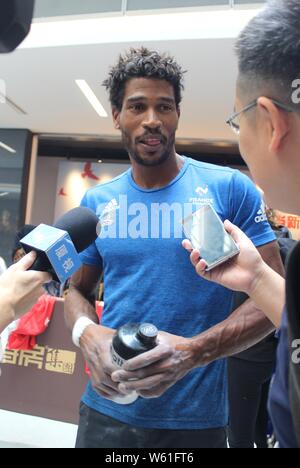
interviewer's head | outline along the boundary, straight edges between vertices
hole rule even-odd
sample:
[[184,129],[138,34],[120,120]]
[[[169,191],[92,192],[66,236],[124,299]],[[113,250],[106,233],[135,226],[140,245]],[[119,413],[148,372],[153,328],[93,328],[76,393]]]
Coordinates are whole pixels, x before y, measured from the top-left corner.
[[239,37],[236,46],[239,70],[236,93],[235,111],[242,113],[231,121],[231,125],[239,129],[241,153],[248,165],[257,184],[261,186],[265,193],[267,203],[284,211],[295,212],[300,212],[298,175],[300,171],[300,12],[300,0],[270,0],[264,10],[251,20]]

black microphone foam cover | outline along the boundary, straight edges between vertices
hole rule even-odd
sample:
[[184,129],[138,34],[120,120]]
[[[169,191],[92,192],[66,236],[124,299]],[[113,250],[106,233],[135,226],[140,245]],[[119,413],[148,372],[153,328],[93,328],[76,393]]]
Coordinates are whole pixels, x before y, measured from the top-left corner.
[[58,219],[54,225],[54,227],[68,232],[77,251],[79,253],[83,251],[91,244],[97,239],[97,227],[99,220],[95,213],[91,209],[84,207],[78,207],[69,211]]

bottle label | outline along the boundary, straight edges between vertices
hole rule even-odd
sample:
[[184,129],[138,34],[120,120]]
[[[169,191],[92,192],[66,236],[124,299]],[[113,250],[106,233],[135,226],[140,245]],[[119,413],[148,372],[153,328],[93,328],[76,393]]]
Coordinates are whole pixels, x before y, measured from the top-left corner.
[[121,368],[122,368],[123,364],[124,364],[125,360],[119,356],[119,355],[115,350],[113,346],[114,345],[111,345],[111,349],[112,361],[116,367]]

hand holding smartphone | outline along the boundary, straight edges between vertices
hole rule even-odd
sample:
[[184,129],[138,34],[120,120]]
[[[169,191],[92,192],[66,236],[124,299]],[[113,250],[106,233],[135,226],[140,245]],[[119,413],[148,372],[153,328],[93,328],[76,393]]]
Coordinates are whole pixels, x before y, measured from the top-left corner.
[[239,248],[230,235],[226,231],[222,221],[211,205],[203,205],[201,208],[183,220],[183,229],[186,237],[191,241],[193,248],[199,250],[201,256],[206,262],[207,265],[206,272],[225,262],[239,253]]

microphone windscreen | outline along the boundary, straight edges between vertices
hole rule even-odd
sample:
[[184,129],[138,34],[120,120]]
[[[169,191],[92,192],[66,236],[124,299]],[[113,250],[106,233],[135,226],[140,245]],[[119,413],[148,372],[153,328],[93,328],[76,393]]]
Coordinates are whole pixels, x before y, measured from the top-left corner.
[[99,220],[95,213],[91,209],[84,207],[78,207],[69,211],[58,219],[54,225],[54,227],[68,232],[77,251],[79,253],[85,250],[91,244],[97,239],[97,227]]

